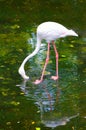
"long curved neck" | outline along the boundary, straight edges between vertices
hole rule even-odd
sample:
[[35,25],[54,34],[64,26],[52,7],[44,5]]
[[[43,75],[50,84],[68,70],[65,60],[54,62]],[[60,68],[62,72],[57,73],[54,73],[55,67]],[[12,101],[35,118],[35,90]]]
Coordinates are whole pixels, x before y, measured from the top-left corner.
[[23,68],[25,64],[31,57],[32,57],[37,54],[40,48],[41,44],[41,40],[38,36],[37,38],[37,42],[35,50],[28,56],[25,58],[21,65]]

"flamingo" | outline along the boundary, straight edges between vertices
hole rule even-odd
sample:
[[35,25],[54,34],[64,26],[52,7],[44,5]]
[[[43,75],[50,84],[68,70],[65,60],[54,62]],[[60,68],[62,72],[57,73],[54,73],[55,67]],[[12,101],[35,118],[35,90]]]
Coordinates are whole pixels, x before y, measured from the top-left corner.
[[37,42],[35,50],[28,56],[25,58],[20,67],[18,71],[21,76],[24,80],[28,80],[29,78],[30,77],[26,75],[24,68],[26,62],[35,55],[37,54],[40,49],[41,43],[41,42],[44,38],[48,44],[47,56],[46,59],[42,73],[41,77],[39,77],[41,78],[37,80],[33,83],[35,84],[38,84],[42,82],[43,80],[45,70],[47,66],[49,59],[50,49],[50,45],[52,42],[52,46],[53,45],[56,57],[56,74],[55,76],[51,76],[51,79],[56,80],[58,80],[59,76],[58,75],[58,52],[56,48],[55,42],[54,41],[59,38],[62,38],[68,36],[78,36],[78,34],[74,31],[70,29],[68,29],[62,25],[58,23],[49,21],[50,22],[45,22],[41,24],[37,27]]

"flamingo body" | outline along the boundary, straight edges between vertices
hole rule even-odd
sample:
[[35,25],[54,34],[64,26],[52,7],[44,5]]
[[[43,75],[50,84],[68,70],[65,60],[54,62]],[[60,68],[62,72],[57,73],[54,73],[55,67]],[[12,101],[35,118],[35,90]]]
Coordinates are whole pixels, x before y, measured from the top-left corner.
[[37,44],[35,49],[30,55],[25,58],[20,67],[18,71],[20,72],[18,73],[22,76],[24,80],[28,80],[29,78],[26,74],[24,68],[26,62],[35,55],[37,54],[40,48],[42,39],[45,39],[48,44],[48,48],[46,61],[44,67],[40,80],[37,80],[36,79],[35,84],[38,84],[42,82],[43,80],[44,72],[48,63],[49,59],[50,49],[50,43],[52,42],[56,56],[56,76],[52,76],[52,79],[57,80],[58,78],[58,53],[56,49],[56,47],[54,41],[59,38],[69,36],[78,36],[78,34],[77,34],[72,30],[67,29],[67,28],[60,24],[55,22],[45,22],[41,24],[37,27]]
[[72,30],[68,30],[67,28],[60,24],[55,22],[45,22],[41,24],[40,24],[37,29],[37,36],[40,37],[41,40],[44,39],[48,42],[50,42],[62,37],[71,36],[79,36]]

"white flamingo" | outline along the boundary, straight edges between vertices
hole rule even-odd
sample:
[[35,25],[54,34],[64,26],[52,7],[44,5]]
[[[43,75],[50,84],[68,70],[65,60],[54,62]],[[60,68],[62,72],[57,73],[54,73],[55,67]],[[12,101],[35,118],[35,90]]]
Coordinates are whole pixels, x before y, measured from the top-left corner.
[[56,56],[56,75],[51,77],[51,79],[56,80],[58,79],[58,53],[56,49],[56,47],[54,41],[59,38],[69,36],[77,36],[79,35],[72,30],[67,29],[67,28],[60,24],[55,22],[45,22],[41,24],[37,27],[37,44],[35,49],[30,55],[25,58],[20,67],[18,71],[21,76],[22,76],[24,80],[28,80],[29,78],[26,74],[24,68],[26,62],[32,57],[37,54],[40,48],[41,43],[42,39],[45,39],[48,44],[48,48],[47,55],[44,67],[42,73],[41,77],[40,79],[35,81],[34,83],[37,84],[41,83],[43,80],[44,73],[49,60],[50,47],[50,43],[54,44],[53,45]]

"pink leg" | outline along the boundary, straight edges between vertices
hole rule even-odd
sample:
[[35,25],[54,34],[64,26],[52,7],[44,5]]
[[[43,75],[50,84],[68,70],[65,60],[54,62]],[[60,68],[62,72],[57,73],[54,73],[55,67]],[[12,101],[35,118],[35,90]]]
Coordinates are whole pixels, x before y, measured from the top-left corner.
[[44,73],[49,60],[50,48],[50,43],[48,43],[48,48],[47,55],[44,67],[42,73],[40,80],[36,80],[34,83],[34,84],[38,84],[42,82],[43,80]]
[[54,40],[52,43],[53,45],[56,57],[56,76],[52,76],[51,79],[56,80],[58,79],[58,54],[55,43],[54,44]]

